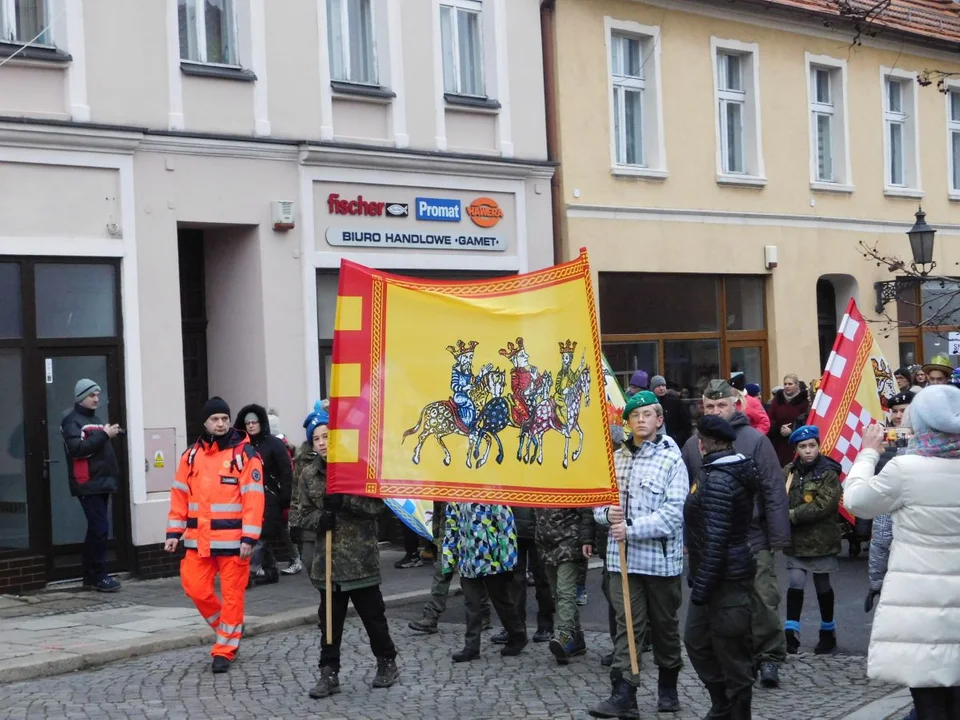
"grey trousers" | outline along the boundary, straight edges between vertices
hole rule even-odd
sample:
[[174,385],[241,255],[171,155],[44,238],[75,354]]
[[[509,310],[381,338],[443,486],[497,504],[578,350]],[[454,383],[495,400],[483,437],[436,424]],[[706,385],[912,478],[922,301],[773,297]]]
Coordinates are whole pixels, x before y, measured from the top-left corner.
[[[435,561],[435,571],[432,582],[430,597],[424,607],[424,616],[438,621],[446,609],[450,586],[454,573],[443,573],[441,560]],[[481,587],[480,610],[483,626],[488,625],[491,617],[491,608],[490,601],[485,588]]]

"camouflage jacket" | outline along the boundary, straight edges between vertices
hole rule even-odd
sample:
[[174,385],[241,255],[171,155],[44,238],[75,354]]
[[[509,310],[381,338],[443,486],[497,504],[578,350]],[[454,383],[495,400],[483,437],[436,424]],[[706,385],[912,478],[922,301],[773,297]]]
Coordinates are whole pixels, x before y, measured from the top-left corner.
[[549,565],[558,565],[565,562],[578,562],[583,559],[582,545],[592,545],[594,533],[593,508],[539,508],[535,511],[536,517],[536,544],[543,562]]
[[784,553],[798,557],[816,557],[839,554],[841,550],[841,542],[838,512],[842,491],[839,476],[841,470],[840,465],[831,459],[821,455],[810,465],[801,465],[796,461],[786,466],[784,473],[791,486],[788,491],[789,515],[792,531],[792,544],[784,549]]
[[[344,494],[343,506],[336,514],[336,524],[332,534],[332,582],[342,590],[356,589],[381,584],[376,518],[386,509],[382,500]],[[325,534],[318,533],[318,525],[322,514],[327,481],[325,460],[315,453],[312,460],[304,467],[300,476],[302,483],[300,490],[299,522],[302,530],[317,533],[314,559],[309,571],[310,578],[315,587],[322,590],[325,586]]]
[[[302,472],[317,456],[310,443],[305,442],[297,448],[294,457],[293,482],[288,522],[291,527],[300,527],[299,521],[300,513],[300,495],[302,484]],[[311,542],[315,538],[313,533],[306,534]]]

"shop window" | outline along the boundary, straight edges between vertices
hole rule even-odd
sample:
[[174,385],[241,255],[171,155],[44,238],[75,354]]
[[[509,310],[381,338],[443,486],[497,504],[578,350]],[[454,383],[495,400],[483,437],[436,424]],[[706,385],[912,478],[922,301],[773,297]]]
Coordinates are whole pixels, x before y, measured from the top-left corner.
[[665,376],[669,388],[697,404],[708,381],[718,377],[728,378],[732,372],[745,372],[748,382],[755,382],[769,390],[766,362],[765,285],[763,277],[668,274],[600,273],[599,278],[599,301],[603,351],[622,386],[626,386],[631,374],[638,369]]
[[600,310],[604,334],[633,334],[675,332],[715,332],[719,330],[719,286],[717,277],[708,275],[660,275],[633,273],[599,273]]
[[759,277],[736,277],[727,279],[724,283],[726,307],[726,330],[761,330],[765,327],[764,306],[764,279]]
[[0,263],[0,339],[11,339],[21,337],[22,333],[21,288],[20,277],[20,266],[16,263]]
[[924,282],[922,286],[912,283],[903,283],[898,290],[897,317],[900,325],[899,330],[900,365],[923,364],[938,354],[949,354],[949,334],[960,328],[960,280],[936,280]]
[[180,58],[187,61],[232,66],[238,66],[236,15],[234,0],[178,0]]
[[118,333],[116,307],[116,267],[111,265],[38,263],[35,268],[36,329],[38,338],[94,338],[115,337]]
[[47,18],[47,0],[0,0],[0,41],[23,44],[44,45],[51,44],[48,37]]
[[27,478],[25,472],[26,447],[24,433],[24,411],[21,352],[17,349],[0,349],[0,394],[4,399],[4,411],[0,416],[0,437],[3,441],[0,445],[0,550],[29,548],[29,529],[27,507]]

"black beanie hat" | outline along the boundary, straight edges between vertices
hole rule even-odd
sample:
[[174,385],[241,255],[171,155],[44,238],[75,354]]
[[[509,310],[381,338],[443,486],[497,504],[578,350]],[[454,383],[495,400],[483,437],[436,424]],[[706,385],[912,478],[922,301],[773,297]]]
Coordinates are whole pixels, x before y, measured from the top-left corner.
[[214,396],[206,401],[203,407],[203,420],[205,421],[215,414],[226,414],[227,416],[231,416],[231,412],[229,407],[225,400],[218,396]]

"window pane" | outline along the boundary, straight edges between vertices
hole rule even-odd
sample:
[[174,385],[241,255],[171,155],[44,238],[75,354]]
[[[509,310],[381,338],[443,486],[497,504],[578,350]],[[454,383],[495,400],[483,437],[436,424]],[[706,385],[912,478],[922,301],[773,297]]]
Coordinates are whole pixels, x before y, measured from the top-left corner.
[[[640,334],[647,333],[719,331],[718,312],[719,284],[716,276],[708,275],[631,273],[610,273],[600,272],[598,285],[602,334]],[[643,308],[643,312],[632,309]]]
[[233,0],[204,0],[205,6],[205,11],[207,62],[233,65],[237,64],[235,45],[233,34]]
[[196,0],[178,0],[178,11],[180,46],[180,55],[181,59],[196,61],[200,60],[198,49],[197,36],[196,7]]
[[664,376],[680,390],[682,396],[694,399],[699,399],[710,380],[720,376],[720,340],[708,339],[706,340],[664,340]]
[[917,363],[916,343],[913,341],[899,341],[899,353],[900,367],[908,367]]
[[721,74],[720,81],[720,88],[724,90],[742,91],[742,59],[740,55],[720,54],[720,70]]
[[[921,289],[922,318],[925,323],[938,326],[951,325],[960,325],[960,283],[945,281],[931,281],[924,283]],[[928,360],[930,355],[925,356]]]
[[348,17],[350,38],[350,80],[361,83],[373,84],[377,83],[377,76],[374,58],[373,29],[370,0],[349,0],[349,13]]
[[334,334],[337,292],[338,292],[339,277],[338,273],[318,272],[317,277],[318,338],[322,341],[332,341]]
[[635,38],[623,38],[623,41],[625,66],[622,74],[627,76],[639,78],[643,78],[641,51],[641,43],[639,39]]
[[632,374],[637,370],[643,370],[647,372],[649,377],[660,373],[659,362],[659,343],[655,341],[646,341],[644,342],[612,342],[603,344],[602,349],[622,389],[626,389]]
[[818,179],[825,181],[834,181],[832,154],[831,115],[817,114],[817,142],[818,164]]
[[111,265],[71,264],[52,264],[42,263],[35,266],[35,292],[37,319],[37,337],[42,338],[68,338],[113,337],[117,334],[115,299],[115,267]]
[[0,394],[4,399],[4,412],[0,414],[0,437],[3,441],[0,445],[0,550],[29,548],[29,536],[27,494],[27,480],[25,472],[25,462],[26,452],[23,415],[24,411],[21,355],[19,350],[0,349]]
[[928,362],[936,355],[949,355],[948,333],[946,330],[941,333],[929,331],[923,333],[924,360]]
[[817,69],[815,72],[815,78],[816,102],[820,104],[831,104],[830,83],[830,72],[823,69]]
[[728,101],[724,103],[726,116],[726,151],[727,171],[736,173],[744,172],[742,137],[743,132],[742,121],[743,106],[739,103]]
[[644,165],[642,122],[642,91],[625,91],[626,161],[628,165]]
[[952,189],[956,190],[960,190],[960,132],[951,132],[952,158]]
[[444,84],[444,92],[453,93],[459,93],[456,58],[455,31],[454,27],[455,21],[454,17],[455,9],[442,5],[440,10],[441,28],[441,40],[443,60]]
[[727,317],[726,326],[728,330],[761,330],[765,328],[765,306],[764,279],[760,277],[737,277],[733,276],[724,278]]
[[15,30],[15,39],[24,43],[29,42],[39,35],[35,42],[44,44],[48,42],[45,33],[41,33],[45,25],[44,8],[44,0],[14,0],[16,17]]
[[755,383],[762,386],[762,350],[760,346],[751,346],[747,347],[732,347],[729,349],[731,374],[739,372],[745,373],[746,383]]
[[482,63],[480,45],[480,14],[459,9],[457,19],[460,62],[460,72],[461,92],[466,95],[483,96],[482,71]]
[[902,112],[902,84],[898,81],[892,80],[888,80],[888,110],[892,112]]
[[621,88],[614,87],[613,93],[614,101],[614,130],[616,154],[617,162],[623,165],[626,161],[626,155],[624,147],[624,143],[621,135],[623,123],[622,117],[623,107],[623,96],[624,90]]
[[950,93],[950,97],[951,119],[956,122],[960,122],[960,92],[954,91]]
[[903,126],[898,123],[889,123],[889,129],[890,137],[889,141],[890,149],[890,185],[905,185],[904,180],[903,169],[904,165],[903,158]]
[[20,274],[20,266],[15,263],[0,263],[0,339],[8,339],[22,337],[21,289]]
[[344,81],[349,79],[347,73],[344,60],[344,41],[342,27],[343,0],[329,0],[327,7],[328,11],[328,20],[327,24],[329,53],[331,68],[331,78],[335,80]]

